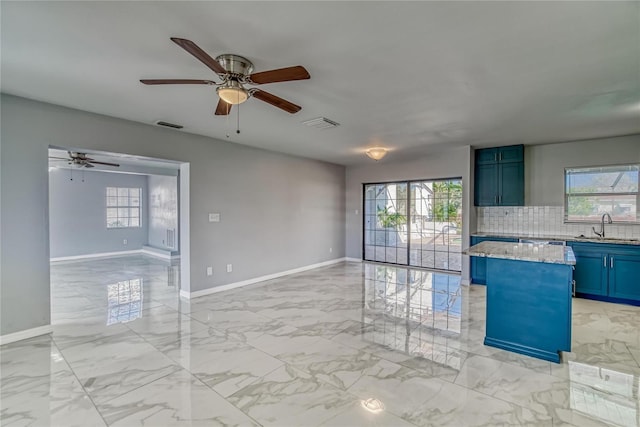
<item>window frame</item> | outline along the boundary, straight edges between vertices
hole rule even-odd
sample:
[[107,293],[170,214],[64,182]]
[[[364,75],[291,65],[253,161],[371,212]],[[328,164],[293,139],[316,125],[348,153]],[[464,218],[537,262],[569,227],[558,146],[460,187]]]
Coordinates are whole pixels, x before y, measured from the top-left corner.
[[[125,187],[107,186],[105,189],[105,224],[107,230],[117,229],[138,228],[143,228],[142,218],[143,198],[143,187]],[[130,225],[130,220],[127,225],[110,226],[109,221],[109,209],[115,209],[118,213],[120,209],[127,209],[129,213],[128,217],[116,215],[116,221],[118,221],[125,218],[129,220],[135,217],[130,214],[132,208],[138,210],[138,225]],[[120,198],[124,196],[109,196],[109,189],[115,189],[118,195],[120,189],[127,189],[127,205],[120,205]],[[138,205],[131,204],[132,197],[129,192],[132,190],[138,190]],[[116,197],[116,205],[109,205],[109,197]]]
[[640,163],[626,163],[624,164],[616,164],[568,167],[564,168],[563,177],[564,216],[563,221],[566,224],[595,224],[600,223],[600,219],[584,219],[586,220],[569,219],[568,204],[569,206],[569,194],[567,191],[567,174],[568,170],[603,168],[628,167],[637,167],[639,182],[638,190],[634,192],[620,192],[590,193],[573,193],[571,196],[585,197],[592,196],[598,197],[603,196],[636,196],[636,220],[622,220],[613,218],[612,222],[617,224],[628,225],[640,224]]

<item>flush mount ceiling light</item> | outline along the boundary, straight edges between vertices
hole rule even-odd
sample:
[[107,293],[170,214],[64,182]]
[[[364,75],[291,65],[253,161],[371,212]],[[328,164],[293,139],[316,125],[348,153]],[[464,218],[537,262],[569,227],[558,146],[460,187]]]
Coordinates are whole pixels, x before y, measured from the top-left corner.
[[221,86],[217,88],[217,93],[222,100],[229,104],[234,105],[240,104],[244,102],[249,98],[248,93],[246,89],[237,81],[233,80],[229,80]]
[[367,150],[366,153],[367,156],[376,161],[377,161],[385,157],[388,151],[386,148],[380,147],[375,147]]

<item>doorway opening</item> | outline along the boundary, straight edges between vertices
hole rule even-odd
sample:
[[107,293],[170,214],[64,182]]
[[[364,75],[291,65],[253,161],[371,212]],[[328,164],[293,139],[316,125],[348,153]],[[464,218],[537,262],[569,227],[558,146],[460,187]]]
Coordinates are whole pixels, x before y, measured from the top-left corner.
[[[52,322],[66,320],[67,305],[79,302],[89,307],[103,306],[105,297],[108,302],[107,324],[127,322],[140,317],[146,301],[179,299],[181,293],[189,293],[190,254],[188,249],[189,239],[188,191],[189,165],[181,162],[76,148],[49,147],[49,236],[52,294]],[[64,276],[76,270],[87,273],[83,282],[67,287]],[[94,273],[97,278],[106,275],[113,278],[111,283],[90,283]]]
[[445,179],[404,181],[363,184],[363,258],[367,261],[371,261],[448,271],[460,272],[462,265],[462,178],[447,178]]

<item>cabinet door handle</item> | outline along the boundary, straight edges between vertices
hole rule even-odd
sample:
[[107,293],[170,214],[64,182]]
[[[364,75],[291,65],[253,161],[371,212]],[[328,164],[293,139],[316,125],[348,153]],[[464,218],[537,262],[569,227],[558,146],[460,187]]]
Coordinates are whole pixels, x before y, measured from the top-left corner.
[[502,153],[499,153],[499,161],[502,161]]
[[495,203],[496,205],[500,202],[498,202],[499,199],[497,195],[495,197]]
[[603,267],[606,268],[607,268],[607,256],[604,256],[603,261]]
[[613,269],[614,267],[614,257],[612,257],[614,256],[610,257],[610,268]]
[[572,296],[574,296],[575,298],[576,292],[576,281],[574,280],[572,280]]
[[494,153],[494,161],[497,161],[497,153]]
[[502,196],[500,194],[498,197],[498,204],[502,204],[501,203]]

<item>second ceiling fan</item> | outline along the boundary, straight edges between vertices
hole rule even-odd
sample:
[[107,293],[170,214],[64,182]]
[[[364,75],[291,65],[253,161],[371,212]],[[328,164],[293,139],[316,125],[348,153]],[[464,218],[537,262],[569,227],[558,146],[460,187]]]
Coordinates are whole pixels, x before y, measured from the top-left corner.
[[300,111],[301,107],[288,101],[263,90],[255,88],[246,89],[244,85],[256,85],[279,82],[309,79],[310,75],[303,66],[295,66],[261,72],[253,73],[253,64],[247,59],[241,56],[230,54],[220,55],[214,59],[189,39],[171,38],[171,40],[195,57],[218,75],[221,80],[220,84],[210,80],[182,79],[141,79],[142,84],[151,85],[180,84],[196,84],[217,86],[216,92],[220,98],[214,114],[219,115],[228,115],[233,105],[239,104],[251,97],[261,100],[292,114]]

